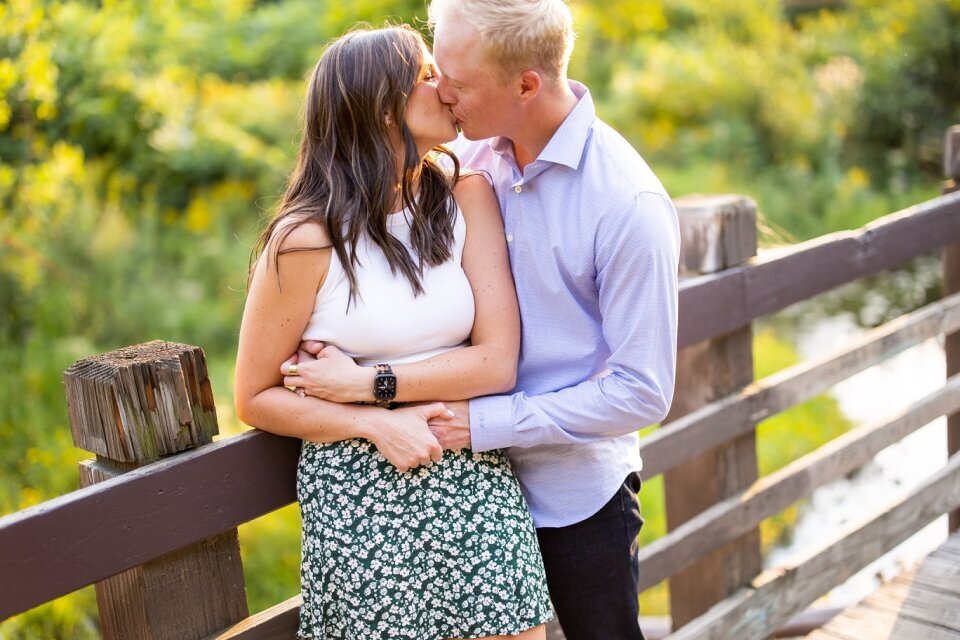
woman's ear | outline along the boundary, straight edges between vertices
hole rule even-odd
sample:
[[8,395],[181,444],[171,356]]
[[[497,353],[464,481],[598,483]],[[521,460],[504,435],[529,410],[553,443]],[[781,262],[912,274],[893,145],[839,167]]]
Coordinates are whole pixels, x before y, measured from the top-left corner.
[[391,112],[385,112],[385,123],[388,128],[395,126],[396,122]]

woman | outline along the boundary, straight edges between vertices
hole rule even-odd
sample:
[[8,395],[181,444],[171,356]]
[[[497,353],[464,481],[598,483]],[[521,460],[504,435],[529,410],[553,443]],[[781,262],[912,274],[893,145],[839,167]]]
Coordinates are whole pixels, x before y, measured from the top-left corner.
[[304,439],[297,479],[303,525],[301,637],[322,640],[346,638],[430,640],[511,636],[528,640],[545,637],[543,623],[552,616],[533,526],[506,458],[500,453],[442,452],[426,421],[447,411],[442,404],[393,408],[371,404],[341,404],[287,390],[279,367],[303,339],[323,340],[366,365],[387,365],[429,359],[429,374],[397,389],[396,400],[453,399],[505,391],[513,386],[519,341],[519,319],[497,202],[485,181],[478,176],[459,178],[455,157],[453,174],[440,167],[438,145],[456,138],[455,118],[437,95],[435,66],[421,37],[408,26],[350,33],[335,41],[321,57],[309,82],[303,137],[296,166],[274,218],[257,243],[240,336],[236,374],[237,416],[252,426]]

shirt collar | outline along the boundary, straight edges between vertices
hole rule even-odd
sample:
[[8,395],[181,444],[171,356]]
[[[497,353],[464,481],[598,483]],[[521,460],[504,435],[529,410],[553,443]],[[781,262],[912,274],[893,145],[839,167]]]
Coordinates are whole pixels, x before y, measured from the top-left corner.
[[[569,86],[578,99],[578,103],[568,115],[537,158],[538,160],[565,165],[573,169],[577,169],[593,124],[596,118],[596,112],[589,90],[582,83],[568,79]],[[512,142],[506,137],[499,136],[488,139],[488,144],[495,152],[502,155],[508,151],[512,153]]]

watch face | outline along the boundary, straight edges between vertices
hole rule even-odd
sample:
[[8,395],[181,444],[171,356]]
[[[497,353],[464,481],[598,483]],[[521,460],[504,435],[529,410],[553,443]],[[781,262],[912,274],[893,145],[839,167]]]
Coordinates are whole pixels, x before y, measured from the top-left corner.
[[378,400],[390,400],[396,395],[396,377],[392,374],[379,374],[375,377],[374,394]]

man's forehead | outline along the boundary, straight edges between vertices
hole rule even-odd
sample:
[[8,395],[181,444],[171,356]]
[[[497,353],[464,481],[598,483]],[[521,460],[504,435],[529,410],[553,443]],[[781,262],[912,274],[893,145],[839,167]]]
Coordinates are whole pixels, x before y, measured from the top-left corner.
[[476,29],[467,23],[450,18],[436,26],[434,33],[433,53],[439,67],[448,77],[456,79],[458,75],[482,73],[486,58],[482,53],[482,47],[479,43],[479,35]]

